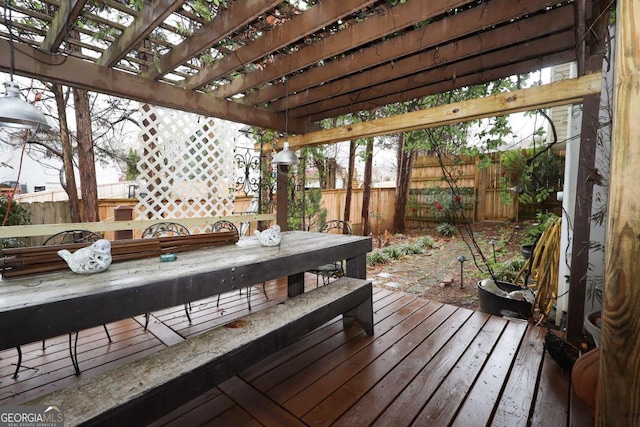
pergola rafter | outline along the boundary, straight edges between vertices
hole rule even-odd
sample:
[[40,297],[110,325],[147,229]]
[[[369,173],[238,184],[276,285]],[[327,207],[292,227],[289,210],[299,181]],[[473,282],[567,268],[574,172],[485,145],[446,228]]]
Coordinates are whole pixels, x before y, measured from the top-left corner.
[[[227,1],[219,5],[201,0],[142,2],[142,9],[111,0],[99,2],[51,0],[45,9],[38,9],[28,0],[11,1],[14,19],[14,40],[18,49],[28,53],[34,48],[36,61],[16,61],[15,73],[60,83],[262,127],[285,131],[284,111],[289,109],[289,132],[302,133],[318,129],[320,120],[463,86],[468,84],[485,83],[495,76],[534,71],[543,64],[553,65],[554,60],[575,59],[589,51],[578,48],[578,33],[592,10],[575,1],[448,0],[392,2],[381,0],[346,0],[335,2],[265,0],[253,2]],[[59,73],[61,57],[86,63]],[[82,74],[90,70],[93,75],[107,76],[108,85]],[[0,41],[8,39],[7,25],[0,24]],[[9,69],[9,57],[0,58],[0,69]],[[169,96],[156,93],[164,85]],[[72,29],[81,37],[67,37]]]

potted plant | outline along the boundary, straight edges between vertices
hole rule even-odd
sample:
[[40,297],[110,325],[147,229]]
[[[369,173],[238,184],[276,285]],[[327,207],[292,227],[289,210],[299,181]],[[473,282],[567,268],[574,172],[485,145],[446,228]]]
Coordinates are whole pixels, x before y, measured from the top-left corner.
[[537,213],[537,221],[526,227],[523,233],[523,239],[521,245],[521,254],[525,259],[529,259],[535,248],[537,242],[550,224],[558,218],[554,213]]

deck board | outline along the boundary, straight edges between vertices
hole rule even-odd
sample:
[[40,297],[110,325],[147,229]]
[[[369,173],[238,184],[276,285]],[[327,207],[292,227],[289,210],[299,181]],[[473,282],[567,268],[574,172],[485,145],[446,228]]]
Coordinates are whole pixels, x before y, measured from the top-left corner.
[[[510,322],[490,356],[480,375],[474,383],[465,400],[452,423],[453,426],[486,425],[491,418],[494,405],[499,398],[513,361],[513,355],[517,352],[527,328],[525,323]],[[493,403],[491,406],[487,402]]]
[[[154,422],[152,426],[329,425],[357,426],[451,425],[460,426],[593,425],[593,415],[571,392],[569,378],[543,351],[544,330],[521,321],[501,318],[431,301],[414,295],[373,287],[375,336],[368,336],[358,327],[344,329],[341,319],[333,319],[285,349],[268,357],[227,381]],[[58,388],[111,369],[249,313],[245,290],[241,297],[237,291],[222,294],[219,308],[215,298],[193,302],[190,325],[181,306],[153,313],[149,331],[143,331],[143,316],[108,324],[114,342],[109,344],[101,327],[81,331],[79,342],[81,376],[74,375],[68,354],[68,336],[48,338],[44,352],[39,342],[23,346],[24,366],[17,381],[11,378],[17,358],[15,350],[0,351],[0,405],[20,404]],[[266,283],[267,300],[259,286],[253,289],[251,297],[253,311],[286,299],[286,281],[279,280]],[[315,276],[307,275],[304,282],[308,288],[315,288]]]

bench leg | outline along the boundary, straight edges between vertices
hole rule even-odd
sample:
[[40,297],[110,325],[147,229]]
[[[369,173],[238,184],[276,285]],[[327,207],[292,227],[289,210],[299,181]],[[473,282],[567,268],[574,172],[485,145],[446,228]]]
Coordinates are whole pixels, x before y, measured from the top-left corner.
[[371,336],[374,335],[373,310],[372,297],[370,296],[368,300],[360,304],[359,306],[343,315],[343,325],[346,329],[351,326],[357,320],[366,333]]

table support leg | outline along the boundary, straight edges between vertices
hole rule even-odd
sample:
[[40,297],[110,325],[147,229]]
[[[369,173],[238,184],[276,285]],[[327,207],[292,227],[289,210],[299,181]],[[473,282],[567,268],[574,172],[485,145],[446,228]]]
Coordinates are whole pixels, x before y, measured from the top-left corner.
[[366,253],[346,260],[346,276],[355,278],[366,279]]
[[304,272],[300,273],[288,276],[288,297],[292,297],[304,293]]

